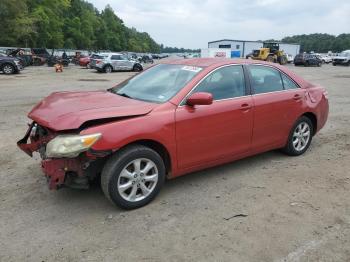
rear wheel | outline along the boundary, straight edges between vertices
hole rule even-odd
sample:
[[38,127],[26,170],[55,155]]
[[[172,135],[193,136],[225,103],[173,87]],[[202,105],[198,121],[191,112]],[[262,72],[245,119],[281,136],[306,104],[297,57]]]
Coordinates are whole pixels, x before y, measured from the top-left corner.
[[104,67],[104,72],[107,73],[111,73],[113,70],[112,66],[108,65]]
[[103,169],[101,176],[101,184],[103,192],[110,201],[116,205],[124,209],[133,209],[141,207],[152,201],[159,192],[165,180],[165,166],[163,161],[157,152],[147,147],[139,145],[132,145],[119,151],[113,156],[110,158]]
[[133,68],[133,71],[138,72],[142,71],[143,69],[141,65],[139,64],[135,64]]
[[309,147],[311,143],[314,130],[314,128],[312,122],[308,117],[304,116],[301,116],[296,122],[292,128],[290,132],[288,140],[286,145],[284,149],[283,147],[283,152],[284,152],[289,155],[293,156],[297,156],[303,154]]
[[9,75],[9,74],[13,74],[15,71],[15,69],[13,65],[9,64],[5,64],[2,69],[3,73]]

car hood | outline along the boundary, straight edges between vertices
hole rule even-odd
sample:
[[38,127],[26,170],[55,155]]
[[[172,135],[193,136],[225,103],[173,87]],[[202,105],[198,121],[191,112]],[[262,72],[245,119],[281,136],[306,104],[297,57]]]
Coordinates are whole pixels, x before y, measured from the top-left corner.
[[156,105],[156,104],[141,101],[120,96],[107,91],[94,91],[90,92],[57,92],[50,95],[37,104],[27,116],[39,124],[54,130],[57,131],[73,129],[77,129],[83,124],[88,121],[95,120],[112,119],[136,116],[148,114]]
[[350,57],[344,56],[337,56],[333,58],[336,59],[344,59],[342,60],[350,59]]

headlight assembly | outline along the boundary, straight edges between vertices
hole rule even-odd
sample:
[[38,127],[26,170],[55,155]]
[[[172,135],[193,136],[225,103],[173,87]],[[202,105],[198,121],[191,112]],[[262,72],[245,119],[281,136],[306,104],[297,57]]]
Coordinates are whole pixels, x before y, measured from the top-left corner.
[[46,147],[46,156],[52,158],[58,158],[65,157],[70,158],[78,156],[82,152],[87,151],[97,140],[101,138],[102,135],[99,133],[94,134],[86,135],[60,135],[56,137],[49,142]]

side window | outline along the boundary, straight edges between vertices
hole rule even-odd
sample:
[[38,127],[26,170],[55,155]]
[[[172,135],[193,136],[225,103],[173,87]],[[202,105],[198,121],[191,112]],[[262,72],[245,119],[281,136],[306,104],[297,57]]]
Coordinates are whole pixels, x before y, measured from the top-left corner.
[[112,55],[111,58],[111,60],[120,60],[123,58],[119,55]]
[[207,92],[212,94],[214,100],[218,100],[231,98],[243,96],[245,95],[245,83],[243,70],[242,66],[226,66],[215,71],[206,77],[196,88],[192,93],[201,92]]
[[288,90],[289,89],[295,89],[299,88],[289,77],[283,74],[282,75],[281,73],[284,87],[284,89]]
[[250,65],[252,66],[249,66],[251,78],[251,83],[254,94],[258,94],[278,91],[282,91],[283,90],[283,86],[281,76],[279,71],[270,67],[264,66],[254,65]]

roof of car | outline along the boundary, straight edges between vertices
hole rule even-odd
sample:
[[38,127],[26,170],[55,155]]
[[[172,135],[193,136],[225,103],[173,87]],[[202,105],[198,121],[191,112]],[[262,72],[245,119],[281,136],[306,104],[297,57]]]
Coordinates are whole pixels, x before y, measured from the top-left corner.
[[192,66],[204,67],[215,66],[219,66],[229,64],[269,64],[269,63],[262,61],[258,60],[246,59],[241,59],[221,58],[194,58],[192,59],[171,59],[164,61],[163,62],[163,63],[168,64],[178,64]]

